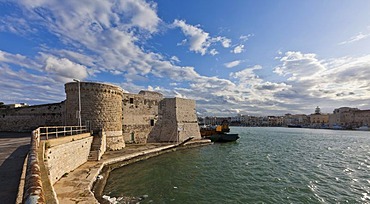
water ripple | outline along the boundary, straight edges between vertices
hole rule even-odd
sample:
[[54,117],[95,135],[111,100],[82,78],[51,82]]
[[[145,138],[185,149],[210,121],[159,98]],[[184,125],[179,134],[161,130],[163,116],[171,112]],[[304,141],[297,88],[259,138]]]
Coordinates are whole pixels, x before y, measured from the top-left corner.
[[370,203],[370,180],[368,176],[370,168],[370,138],[367,133],[361,132],[303,129],[274,128],[232,128],[232,132],[239,133],[241,138],[236,143],[217,144],[200,148],[185,150],[163,155],[116,170],[112,172],[104,193],[111,196],[134,196],[149,195],[142,203]]

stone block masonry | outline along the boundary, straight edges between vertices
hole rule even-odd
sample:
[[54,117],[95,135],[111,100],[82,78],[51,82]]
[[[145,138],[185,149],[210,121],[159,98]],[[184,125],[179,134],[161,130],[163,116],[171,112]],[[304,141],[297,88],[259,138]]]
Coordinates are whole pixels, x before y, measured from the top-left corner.
[[[75,169],[86,162],[87,162],[93,137],[89,135],[89,137],[65,143],[52,147],[45,149],[45,156],[47,161],[47,165],[49,172],[49,176],[51,184],[53,185],[64,175]],[[52,140],[58,140],[57,138]],[[72,137],[74,136],[69,136]]]
[[159,117],[157,123],[151,132],[148,140],[151,142],[181,142],[190,137],[194,137],[194,139],[201,139],[201,137],[196,115],[195,106],[195,102],[194,100],[178,98],[165,98],[160,102],[159,107]]
[[104,128],[106,135],[107,148],[111,150],[117,150],[125,147],[125,144],[122,133],[122,100],[123,92],[121,88],[113,85],[88,82],[73,82],[65,84],[66,100],[66,119],[68,125],[78,125],[78,118],[76,118],[76,114],[79,108],[79,87],[80,85],[81,105],[81,115],[82,123],[87,126],[96,134]]
[[64,103],[53,103],[55,104],[50,104],[30,106],[17,108],[4,109],[0,109],[0,131],[17,132],[30,132],[40,126],[57,126],[65,124],[64,112],[65,108]]
[[123,108],[122,112],[123,128],[123,133],[125,141],[131,143],[138,143],[143,144],[147,143],[148,136],[155,124],[157,120],[158,116],[158,108],[159,102],[163,99],[163,95],[159,93],[155,92],[145,91],[140,91],[139,94],[135,94],[123,93]]
[[30,131],[41,126],[59,126],[63,125],[76,126],[79,122],[78,115],[80,101],[81,105],[81,118],[82,124],[88,127],[96,136],[103,129],[106,135],[106,144],[107,150],[118,150],[125,147],[125,142],[144,144],[150,142],[180,142],[192,136],[196,139],[200,139],[199,127],[198,127],[194,100],[177,98],[163,98],[162,94],[156,92],[146,91],[141,91],[137,94],[124,93],[120,87],[108,84],[89,82],[70,82],[65,85],[66,100],[60,103],[0,110],[0,131]]

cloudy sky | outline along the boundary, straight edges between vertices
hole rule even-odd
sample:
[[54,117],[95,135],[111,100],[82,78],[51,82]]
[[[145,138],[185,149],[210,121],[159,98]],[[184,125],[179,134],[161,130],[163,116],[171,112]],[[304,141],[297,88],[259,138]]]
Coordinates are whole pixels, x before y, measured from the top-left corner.
[[7,103],[25,102],[33,105],[46,103],[59,102],[65,99],[64,84],[75,78],[85,81],[105,82],[117,85],[128,92],[137,93],[141,90],[159,91],[168,97],[182,97],[197,100],[197,112],[203,116],[232,116],[237,114],[262,115],[281,115],[287,113],[312,113],[316,106],[320,106],[323,112],[332,112],[335,107],[347,106],[370,110],[370,0],[347,1],[327,0],[313,0],[301,1],[291,0],[261,1],[247,0],[224,1],[168,0],[147,1],[141,0],[22,0],[14,1],[0,0],[0,101]]

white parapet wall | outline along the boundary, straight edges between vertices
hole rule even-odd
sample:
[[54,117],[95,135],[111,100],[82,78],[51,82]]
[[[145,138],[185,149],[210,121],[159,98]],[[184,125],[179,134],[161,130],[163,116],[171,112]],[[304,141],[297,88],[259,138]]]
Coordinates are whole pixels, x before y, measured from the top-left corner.
[[[62,176],[66,176],[67,174],[86,162],[87,162],[90,151],[91,144],[93,140],[93,137],[89,135],[81,138],[74,136],[69,136],[70,141],[68,141],[61,143],[57,141],[59,139],[54,139],[49,142],[50,143],[46,142],[45,148],[45,154],[49,177],[51,184],[54,185]],[[66,137],[62,138],[59,138],[65,140]],[[58,144],[54,146],[53,144]]]

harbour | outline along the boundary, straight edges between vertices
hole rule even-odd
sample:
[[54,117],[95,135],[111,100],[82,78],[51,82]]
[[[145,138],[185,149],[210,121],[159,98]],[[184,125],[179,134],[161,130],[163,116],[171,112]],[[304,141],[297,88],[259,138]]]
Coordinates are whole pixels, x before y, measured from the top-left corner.
[[216,144],[190,150],[185,150],[163,155],[113,171],[108,179],[104,194],[118,199],[124,197],[135,197],[143,199],[141,203],[267,203],[363,203],[370,202],[370,190],[368,174],[370,170],[370,154],[369,150],[370,138],[367,132],[353,131],[342,131],[311,129],[232,127],[230,133],[239,133],[240,139],[235,142]]
[[77,1],[5,1],[0,2],[0,85],[0,204],[77,204],[202,203],[370,203],[370,71],[370,26],[366,19],[370,19],[370,1],[301,1],[283,0],[271,1],[165,1],[161,0]]

